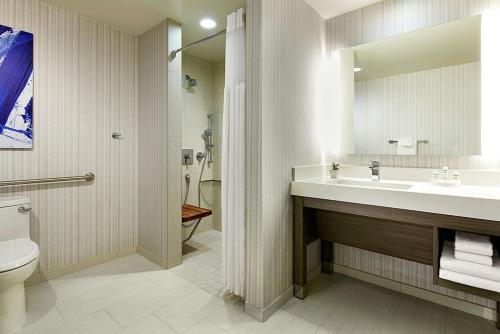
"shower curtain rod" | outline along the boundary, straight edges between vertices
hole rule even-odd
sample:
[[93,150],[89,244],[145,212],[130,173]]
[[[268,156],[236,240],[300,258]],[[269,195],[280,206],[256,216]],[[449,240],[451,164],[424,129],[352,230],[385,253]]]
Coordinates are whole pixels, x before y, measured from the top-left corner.
[[185,46],[178,49],[172,51],[170,57],[171,55],[171,60],[175,59],[176,55],[180,52],[193,46],[219,36],[225,34],[226,34],[226,29],[223,29],[223,30],[201,39],[197,41],[191,43]]

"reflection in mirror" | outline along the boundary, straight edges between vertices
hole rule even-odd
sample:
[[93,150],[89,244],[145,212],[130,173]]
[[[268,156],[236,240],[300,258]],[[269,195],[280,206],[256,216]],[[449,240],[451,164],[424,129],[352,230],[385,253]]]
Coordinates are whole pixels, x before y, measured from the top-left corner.
[[444,155],[481,155],[481,16],[474,16],[457,21],[416,31],[379,41],[354,47],[355,106],[354,113],[356,154]]

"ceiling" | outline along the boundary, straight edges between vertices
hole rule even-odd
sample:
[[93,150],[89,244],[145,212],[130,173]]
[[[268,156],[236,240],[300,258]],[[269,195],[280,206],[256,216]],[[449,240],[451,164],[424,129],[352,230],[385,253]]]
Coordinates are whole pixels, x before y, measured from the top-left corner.
[[361,67],[362,71],[355,74],[356,81],[360,81],[439,68],[481,61],[481,16],[473,16],[467,18],[403,34],[390,38],[354,47],[355,59],[355,67]]
[[367,6],[381,1],[383,0],[304,0],[307,2],[324,18],[327,19]]
[[[80,14],[95,18],[102,22],[110,25],[135,36],[139,35],[153,27],[168,17],[177,21],[183,25],[183,46],[225,28],[226,18],[228,14],[246,5],[246,0],[44,0],[44,1]],[[380,1],[381,0],[306,0],[323,18],[330,18]],[[185,52],[214,63],[223,61],[225,57],[225,40],[222,36],[192,48]],[[213,18],[218,23],[217,27],[211,30],[205,30],[199,26],[199,21],[206,17]]]
[[[227,15],[238,8],[245,7],[246,0],[44,0],[47,2],[85,16],[93,17],[104,23],[108,24],[133,35],[137,36],[150,29],[168,17],[183,24],[183,46],[225,28]],[[219,37],[192,48],[186,52],[200,58],[214,63],[223,61],[225,57],[225,37]],[[211,30],[205,30],[199,26],[199,21],[206,17],[212,18],[218,23],[217,27]]]

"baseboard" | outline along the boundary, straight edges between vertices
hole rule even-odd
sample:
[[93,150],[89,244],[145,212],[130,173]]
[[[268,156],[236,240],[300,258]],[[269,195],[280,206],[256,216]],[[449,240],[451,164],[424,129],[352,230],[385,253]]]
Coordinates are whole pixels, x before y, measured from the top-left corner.
[[340,265],[334,264],[334,272],[338,273],[363,281],[399,292],[408,295],[444,306],[450,308],[490,320],[496,321],[496,310],[490,308],[465,301],[452,297],[444,295],[431,291],[422,289],[378,276],[354,269]]
[[[293,286],[292,286],[272,303],[265,308],[260,308],[255,306],[248,303],[245,304],[245,313],[254,318],[262,322],[266,321],[268,319],[289,300],[293,297]],[[318,265],[312,270],[307,274],[307,281],[310,281],[315,278],[321,274],[321,265]]]
[[264,322],[268,319],[285,304],[293,297],[293,285],[266,307],[265,308],[261,308],[248,303],[247,301],[245,304],[245,313],[259,321]]
[[144,248],[140,246],[138,246],[137,250],[139,254],[143,256],[151,261],[156,264],[163,268],[167,268],[167,260],[162,258],[159,256]]
[[307,280],[308,282],[319,276],[321,273],[321,265],[319,265],[314,268],[314,269],[307,273]]
[[136,253],[137,253],[137,248],[136,246],[125,249],[119,250],[118,252],[97,257],[83,263],[76,264],[64,267],[59,269],[55,271],[47,272],[40,271],[36,272],[25,282],[25,286],[29,286],[37,284],[53,279],[63,276],[101,264],[107,262],[123,257]]

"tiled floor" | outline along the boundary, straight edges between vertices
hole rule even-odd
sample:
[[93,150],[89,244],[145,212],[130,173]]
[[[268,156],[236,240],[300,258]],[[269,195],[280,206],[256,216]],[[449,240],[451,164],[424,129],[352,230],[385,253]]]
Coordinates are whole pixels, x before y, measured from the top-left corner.
[[[222,299],[220,288],[220,273],[211,266],[220,265],[220,249],[210,247],[220,242],[220,236],[210,232],[198,236],[191,245],[199,249],[187,255],[182,266],[173,270],[166,271],[136,254],[32,287],[27,290],[29,318],[29,325],[20,333],[53,334],[71,334],[75,333],[104,334],[125,333],[129,334],[222,333],[347,333],[351,334],[366,333],[496,333],[493,323],[430,303],[367,284],[339,275],[318,277],[311,284],[309,296],[304,302],[294,298],[264,324],[245,315],[241,302]],[[202,278],[204,270],[209,274]]]
[[171,269],[172,272],[204,290],[214,295],[222,297],[224,285],[221,268],[222,268],[222,240],[221,233],[213,230],[194,235],[191,240],[186,243],[183,248],[183,262],[182,266]]

